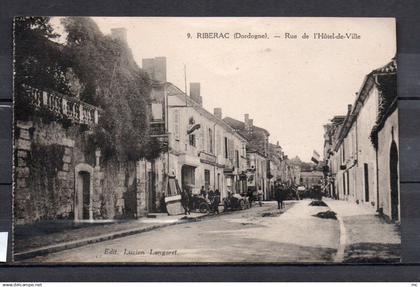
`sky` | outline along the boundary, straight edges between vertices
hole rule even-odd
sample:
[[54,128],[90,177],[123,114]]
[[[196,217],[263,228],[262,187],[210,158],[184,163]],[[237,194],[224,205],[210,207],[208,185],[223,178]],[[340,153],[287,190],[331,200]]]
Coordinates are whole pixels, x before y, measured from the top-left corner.
[[[271,143],[279,142],[286,154],[291,158],[297,155],[303,160],[309,161],[314,149],[322,155],[324,126],[334,115],[345,115],[348,105],[353,103],[366,75],[371,71],[388,63],[396,55],[396,40],[395,21],[391,18],[278,18],[274,17],[254,18],[194,18],[150,17],[93,17],[103,34],[109,34],[111,28],[123,27],[127,29],[127,40],[136,61],[140,67],[143,59],[163,56],[167,58],[167,80],[184,90],[184,66],[185,64],[187,82],[200,82],[204,108],[211,112],[216,107],[222,108],[223,117],[228,116],[243,121],[246,112],[254,120],[254,124],[269,131]],[[313,33],[339,34],[358,33],[360,39],[314,39]],[[197,38],[197,33],[229,33],[230,39],[205,39]],[[268,39],[233,39],[235,33],[267,34]],[[285,39],[285,33],[296,35],[298,39]],[[309,39],[301,39],[304,33],[308,35]]]

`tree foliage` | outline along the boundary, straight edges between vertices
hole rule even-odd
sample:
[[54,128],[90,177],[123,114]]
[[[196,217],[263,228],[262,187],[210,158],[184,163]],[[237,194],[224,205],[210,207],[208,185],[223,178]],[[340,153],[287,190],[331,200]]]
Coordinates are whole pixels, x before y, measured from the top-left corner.
[[101,107],[104,111],[100,119],[100,124],[95,133],[94,142],[102,147],[106,155],[115,155],[124,160],[136,160],[142,157],[149,157],[153,147],[150,146],[150,138],[148,133],[149,121],[149,109],[151,84],[149,78],[136,64],[129,48],[126,43],[102,34],[97,26],[91,18],[69,17],[62,20],[67,33],[67,46],[69,50],[69,55],[72,60],[72,68],[84,87],[81,95],[81,99],[94,105]]
[[[103,34],[92,19],[83,17],[66,17],[61,21],[67,35],[65,44],[59,44],[52,41],[60,35],[55,34],[48,17],[23,17],[15,19],[15,86],[18,90],[24,83],[45,90],[52,90],[80,97],[81,100],[102,108],[98,126],[94,130],[89,139],[93,146],[99,147],[107,158],[115,157],[121,160],[137,160],[141,158],[154,158],[159,155],[161,146],[159,142],[149,136],[149,111],[151,83],[148,77],[136,64],[127,43]],[[24,98],[16,96],[16,105],[25,115],[24,103],[18,102]]]
[[24,119],[33,114],[33,110],[29,105],[29,99],[25,97],[22,88],[22,84],[28,85],[45,90],[52,90],[64,93],[69,93],[69,85],[65,75],[67,69],[70,63],[67,61],[68,57],[64,56],[65,52],[62,46],[51,40],[57,37],[49,23],[49,17],[16,17],[14,23],[14,76],[15,98],[15,117]]

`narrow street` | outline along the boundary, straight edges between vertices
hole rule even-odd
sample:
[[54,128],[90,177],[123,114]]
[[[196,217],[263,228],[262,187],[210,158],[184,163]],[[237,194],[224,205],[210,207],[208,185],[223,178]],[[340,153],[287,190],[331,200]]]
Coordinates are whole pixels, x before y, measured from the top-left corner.
[[254,206],[250,209],[223,214],[216,216],[210,216],[199,221],[176,225],[117,239],[89,245],[82,247],[51,254],[44,257],[38,257],[31,260],[46,262],[191,262],[231,262],[248,263],[271,262],[333,262],[339,245],[340,232],[337,220],[319,218],[312,216],[329,208],[320,206],[310,206],[310,200],[297,201],[288,201],[282,213],[278,211],[276,202],[265,202],[262,207]]

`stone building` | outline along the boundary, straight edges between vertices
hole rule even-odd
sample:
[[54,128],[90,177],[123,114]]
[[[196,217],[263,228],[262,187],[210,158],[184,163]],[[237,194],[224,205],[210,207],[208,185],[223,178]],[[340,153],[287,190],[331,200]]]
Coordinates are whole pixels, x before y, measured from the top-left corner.
[[25,85],[23,92],[16,96],[27,97],[31,109],[35,112],[26,119],[19,118],[15,119],[14,153],[15,157],[14,174],[14,218],[16,224],[30,224],[36,222],[50,220],[69,220],[78,222],[83,221],[106,220],[122,218],[133,218],[143,213],[140,202],[142,198],[141,190],[136,188],[136,162],[119,162],[114,160],[104,161],[100,150],[89,141],[89,136],[98,121],[101,110],[78,99],[50,91],[44,91]]
[[338,194],[337,195],[335,180],[336,182],[336,176],[339,169],[338,160],[335,161],[334,146],[338,138],[339,131],[346,117],[347,116],[334,116],[328,124],[324,125],[324,142],[323,157],[325,162],[324,169],[324,190],[329,196],[333,198],[337,198]]
[[399,165],[399,145],[398,102],[396,86],[397,79],[396,75],[397,69],[396,61],[394,60],[385,66],[375,71],[376,77],[376,81],[380,88],[378,112],[376,124],[371,133],[371,137],[377,152],[378,167],[377,174],[378,189],[377,191],[379,212],[384,214],[392,220],[399,220],[401,212],[400,210]]
[[244,114],[244,122],[226,116],[223,120],[243,137],[247,140],[246,151],[248,159],[248,176],[256,180],[248,182],[249,191],[253,191],[261,189],[263,193],[264,200],[269,199],[271,191],[270,188],[270,181],[272,177],[270,170],[270,162],[268,157],[269,147],[268,149],[269,141],[269,132],[262,128],[253,125],[253,119],[249,119],[249,114]]
[[158,130],[157,135],[167,141],[169,152],[162,154],[160,158],[153,163],[153,167],[150,171],[155,180],[148,192],[149,196],[155,200],[155,206],[159,206],[159,200],[163,194],[170,195],[176,192],[167,186],[169,177],[174,177],[182,189],[189,189],[196,194],[200,192],[201,187],[214,190],[218,189],[223,197],[227,196],[227,192],[241,193],[246,190],[246,179],[245,174],[247,165],[246,150],[246,139],[238,133],[230,126],[222,120],[222,109],[216,108],[212,114],[203,108],[199,83],[190,83],[190,95],[186,94],[176,86],[166,81],[166,58],[156,58],[143,60],[143,68],[154,81],[152,96],[153,129]]
[[306,187],[308,189],[312,188],[314,186],[321,186],[322,181],[324,176],[322,172],[322,171],[317,170],[313,170],[311,171],[301,171],[300,174],[300,185],[302,185]]
[[325,127],[325,137],[329,142],[324,148],[327,164],[327,181],[333,194],[338,198],[372,206],[389,217],[397,220],[399,215],[398,154],[398,134],[396,92],[396,64],[394,59],[384,67],[374,70],[366,76],[358,93],[354,105],[349,105],[348,112],[344,119],[338,117]]

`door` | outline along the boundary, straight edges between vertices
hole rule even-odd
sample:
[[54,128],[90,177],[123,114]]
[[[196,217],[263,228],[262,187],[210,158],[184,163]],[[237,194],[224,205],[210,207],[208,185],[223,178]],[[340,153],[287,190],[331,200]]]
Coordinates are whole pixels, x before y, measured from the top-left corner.
[[208,191],[209,191],[210,183],[210,171],[208,170],[204,170],[205,187],[205,190]]
[[156,199],[155,180],[155,176],[154,172],[150,171],[148,173],[148,212],[155,212],[156,208]]
[[398,182],[399,178],[398,177],[398,150],[395,142],[393,141],[391,145],[390,154],[390,166],[389,164],[390,172],[390,179],[391,201],[391,214],[392,220],[394,220],[398,221],[399,219],[399,195],[398,188],[399,190]]
[[369,173],[368,164],[366,163],[364,163],[364,180],[365,198],[365,202],[369,202]]
[[78,219],[89,220],[90,218],[90,200],[91,202],[90,193],[90,175],[89,173],[84,171],[80,171],[78,175],[79,176],[78,197]]

